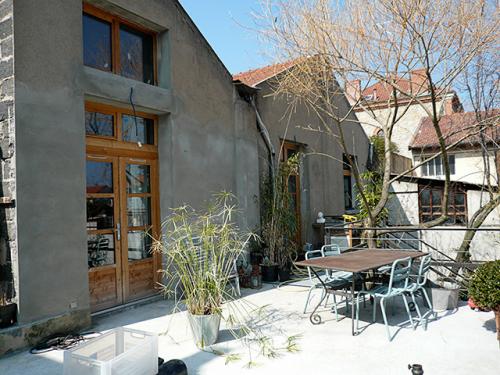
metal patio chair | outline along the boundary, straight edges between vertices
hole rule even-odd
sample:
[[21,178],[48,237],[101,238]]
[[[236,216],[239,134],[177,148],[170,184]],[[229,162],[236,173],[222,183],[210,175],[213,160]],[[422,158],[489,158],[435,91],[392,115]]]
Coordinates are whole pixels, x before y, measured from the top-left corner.
[[[425,316],[425,321],[423,326],[425,331],[427,327],[427,316],[431,314],[434,319],[436,317],[436,313],[433,309],[433,306],[429,298],[426,290],[425,285],[427,281],[427,274],[430,268],[431,264],[431,256],[430,254],[421,258],[417,274],[415,279],[409,284],[408,289],[410,294],[418,316],[419,318],[419,322],[422,322]],[[429,310],[422,315],[419,307],[416,301],[415,295],[420,292],[422,295],[422,297],[427,303]]]
[[385,302],[386,300],[394,297],[401,296],[404,302],[411,326],[415,328],[407,300],[405,294],[410,292],[409,287],[409,278],[411,266],[411,257],[406,258],[398,259],[392,263],[389,282],[386,284],[379,285],[370,290],[363,290],[358,293],[356,300],[356,330],[359,330],[359,298],[363,295],[368,295],[373,297],[373,308],[372,319],[374,323],[376,320],[377,298],[380,298],[380,305],[389,341],[392,341],[392,337],[390,333],[385,306]]
[[[343,289],[344,285],[352,280],[352,274],[348,272],[325,270],[323,275],[320,276],[327,288],[336,289],[334,290]],[[306,260],[319,257],[323,257],[340,255],[340,248],[336,245],[325,245],[319,250],[310,250],[305,253],[305,258]],[[323,299],[325,293],[327,293],[325,301],[325,308],[327,304],[329,295],[321,282],[317,281],[310,268],[311,267],[307,267],[308,273],[311,284],[306,300],[303,313],[306,314],[312,291],[316,289],[322,289],[321,299]],[[337,322],[338,320],[338,316],[336,296],[333,292],[333,307]],[[348,305],[346,298],[346,306]]]

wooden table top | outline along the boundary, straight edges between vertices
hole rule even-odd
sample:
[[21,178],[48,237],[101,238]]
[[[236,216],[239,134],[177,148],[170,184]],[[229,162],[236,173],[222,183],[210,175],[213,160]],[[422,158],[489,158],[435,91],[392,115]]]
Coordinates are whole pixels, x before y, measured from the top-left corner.
[[408,257],[414,259],[426,255],[426,253],[415,251],[408,251],[392,249],[363,249],[344,253],[335,256],[319,257],[294,263],[298,266],[303,266],[326,269],[336,270],[357,273],[366,271],[378,268],[382,266],[392,264],[395,260]]

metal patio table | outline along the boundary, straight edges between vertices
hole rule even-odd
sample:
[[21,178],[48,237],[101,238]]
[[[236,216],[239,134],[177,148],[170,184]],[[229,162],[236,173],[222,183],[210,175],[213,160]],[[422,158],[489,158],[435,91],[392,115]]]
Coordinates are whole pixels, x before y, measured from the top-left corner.
[[353,274],[351,286],[351,306],[352,336],[357,335],[354,326],[355,306],[354,302],[356,281],[362,273],[372,270],[378,269],[380,267],[392,264],[395,260],[408,257],[414,259],[426,255],[425,253],[413,250],[408,251],[393,249],[370,249],[349,250],[339,255],[326,257],[319,257],[294,263],[298,266],[310,267],[312,271],[325,290],[320,301],[310,315],[311,324],[321,324],[321,317],[316,312],[328,294],[329,287],[321,278],[315,269],[321,269],[350,272]]

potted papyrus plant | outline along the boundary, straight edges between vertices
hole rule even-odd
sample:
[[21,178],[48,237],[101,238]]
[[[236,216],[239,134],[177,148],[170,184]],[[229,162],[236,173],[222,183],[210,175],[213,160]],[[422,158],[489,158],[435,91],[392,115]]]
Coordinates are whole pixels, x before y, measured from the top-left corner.
[[155,250],[160,252],[164,255],[165,263],[163,271],[165,277],[164,290],[168,295],[177,294],[182,294],[185,305],[188,312],[188,318],[196,344],[200,348],[211,345],[217,341],[223,303],[231,297],[230,284],[234,278],[238,277],[235,265],[237,258],[242,254],[253,234],[242,232],[234,222],[233,218],[236,209],[233,196],[229,193],[224,192],[216,195],[213,201],[205,211],[199,212],[188,206],[184,206],[174,209],[172,213],[162,224],[163,239],[155,242]]

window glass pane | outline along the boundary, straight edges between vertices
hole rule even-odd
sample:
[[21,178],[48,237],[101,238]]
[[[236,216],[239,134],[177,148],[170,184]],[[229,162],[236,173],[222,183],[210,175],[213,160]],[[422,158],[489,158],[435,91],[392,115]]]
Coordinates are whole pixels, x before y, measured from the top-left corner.
[[441,192],[438,190],[432,190],[432,203],[433,207],[437,207],[436,206],[440,208],[441,204]]
[[422,215],[422,222],[428,222],[432,220],[432,217],[428,215]]
[[86,166],[86,190],[88,194],[105,193],[113,193],[113,179],[112,162],[101,162],[87,161]]
[[296,193],[297,183],[297,176],[291,175],[288,179],[288,191],[291,193]]
[[91,112],[85,111],[85,122],[86,134],[89,135],[107,136],[111,137],[115,135],[114,134],[113,115],[109,114],[105,114],[97,112]]
[[293,157],[297,154],[297,151],[293,149],[287,149],[286,151],[287,155],[287,159],[289,159]]
[[463,193],[455,193],[454,195],[455,205],[464,206],[465,204],[465,194]]
[[90,268],[113,264],[115,263],[115,257],[114,238],[113,234],[96,234],[88,235],[88,267]]
[[114,219],[113,198],[91,198],[87,200],[87,229],[92,230],[113,229],[114,225]]
[[423,164],[422,164],[421,168],[420,166],[421,170],[422,176],[427,176],[427,164],[429,163],[425,163]]
[[344,193],[345,209],[349,209],[352,208],[352,194],[351,181],[351,177],[349,176],[344,176]]
[[422,190],[421,191],[421,205],[424,206],[430,206],[430,190],[428,189],[424,189]]
[[429,162],[428,163],[428,175],[430,176],[434,176],[435,174],[435,159],[434,159]]
[[154,84],[153,45],[153,36],[134,30],[127,26],[121,24],[120,29],[120,59],[121,75],[150,84]]
[[455,155],[451,155],[448,157],[449,163],[450,173],[451,175],[455,174]]
[[122,133],[123,141],[132,142],[140,142],[143,144],[154,144],[154,121],[150,119],[146,119],[141,117],[126,115],[122,115]]
[[150,165],[145,165],[127,164],[126,169],[127,193],[150,193]]
[[112,67],[111,38],[111,24],[107,22],[86,14],[83,14],[83,44],[84,64],[88,66],[111,72]]
[[149,197],[128,197],[127,200],[127,208],[128,226],[133,227],[151,225],[151,206]]
[[152,241],[150,236],[146,232],[142,231],[132,231],[128,233],[128,257],[129,261],[138,260],[152,257],[152,253],[150,252],[151,246]]
[[442,169],[442,161],[441,157],[437,157],[435,160],[436,175],[441,175],[443,174]]

